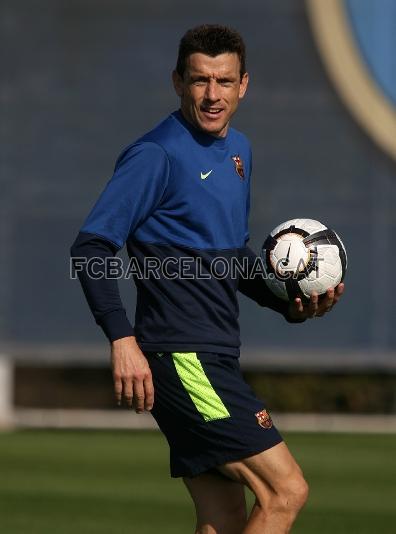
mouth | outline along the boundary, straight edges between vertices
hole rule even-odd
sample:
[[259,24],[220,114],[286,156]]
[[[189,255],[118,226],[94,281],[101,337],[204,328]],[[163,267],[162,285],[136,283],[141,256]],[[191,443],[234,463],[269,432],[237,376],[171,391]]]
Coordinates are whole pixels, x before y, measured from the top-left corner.
[[200,109],[204,116],[210,120],[215,120],[219,118],[224,110],[222,109],[224,108],[208,107],[201,107]]

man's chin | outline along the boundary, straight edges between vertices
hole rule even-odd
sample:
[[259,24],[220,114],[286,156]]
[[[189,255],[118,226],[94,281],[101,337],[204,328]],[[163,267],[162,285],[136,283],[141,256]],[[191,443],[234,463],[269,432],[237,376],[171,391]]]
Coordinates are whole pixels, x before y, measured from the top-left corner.
[[227,128],[227,124],[222,121],[209,121],[211,122],[205,121],[199,121],[198,125],[200,130],[208,134],[215,136],[224,136]]

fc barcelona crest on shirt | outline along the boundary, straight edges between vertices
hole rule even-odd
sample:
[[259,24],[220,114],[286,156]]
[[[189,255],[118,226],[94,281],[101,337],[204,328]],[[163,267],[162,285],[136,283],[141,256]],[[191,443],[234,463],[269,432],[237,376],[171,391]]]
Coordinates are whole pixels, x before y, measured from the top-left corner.
[[260,426],[266,429],[270,429],[273,425],[273,423],[270,414],[266,411],[268,410],[263,410],[255,414],[256,417]]
[[236,156],[232,156],[232,160],[233,160],[235,165],[235,169],[241,180],[244,180],[245,176],[244,171],[243,162],[239,155],[234,155]]

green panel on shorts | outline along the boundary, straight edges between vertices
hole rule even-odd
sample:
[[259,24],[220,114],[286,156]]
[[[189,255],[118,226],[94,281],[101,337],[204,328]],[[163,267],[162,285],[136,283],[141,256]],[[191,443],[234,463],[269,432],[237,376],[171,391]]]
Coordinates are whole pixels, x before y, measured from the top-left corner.
[[203,417],[206,422],[230,417],[230,414],[220,398],[212,386],[195,352],[190,353],[186,352],[182,353],[172,353],[172,355],[176,370],[183,385],[197,409]]

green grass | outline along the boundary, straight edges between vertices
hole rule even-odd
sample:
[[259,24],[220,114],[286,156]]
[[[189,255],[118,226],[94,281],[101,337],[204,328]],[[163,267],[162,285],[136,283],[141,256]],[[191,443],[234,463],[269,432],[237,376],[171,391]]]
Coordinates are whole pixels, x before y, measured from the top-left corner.
[[[6,534],[84,534],[89,533],[124,534],[188,534],[193,532],[194,518],[192,505],[181,481],[170,479],[168,473],[168,450],[164,438],[156,432],[108,432],[22,431],[0,434],[0,532]],[[396,435],[287,434],[286,439],[289,446],[303,468],[311,487],[310,499],[292,532],[308,534],[374,534],[395,532],[396,506]]]

